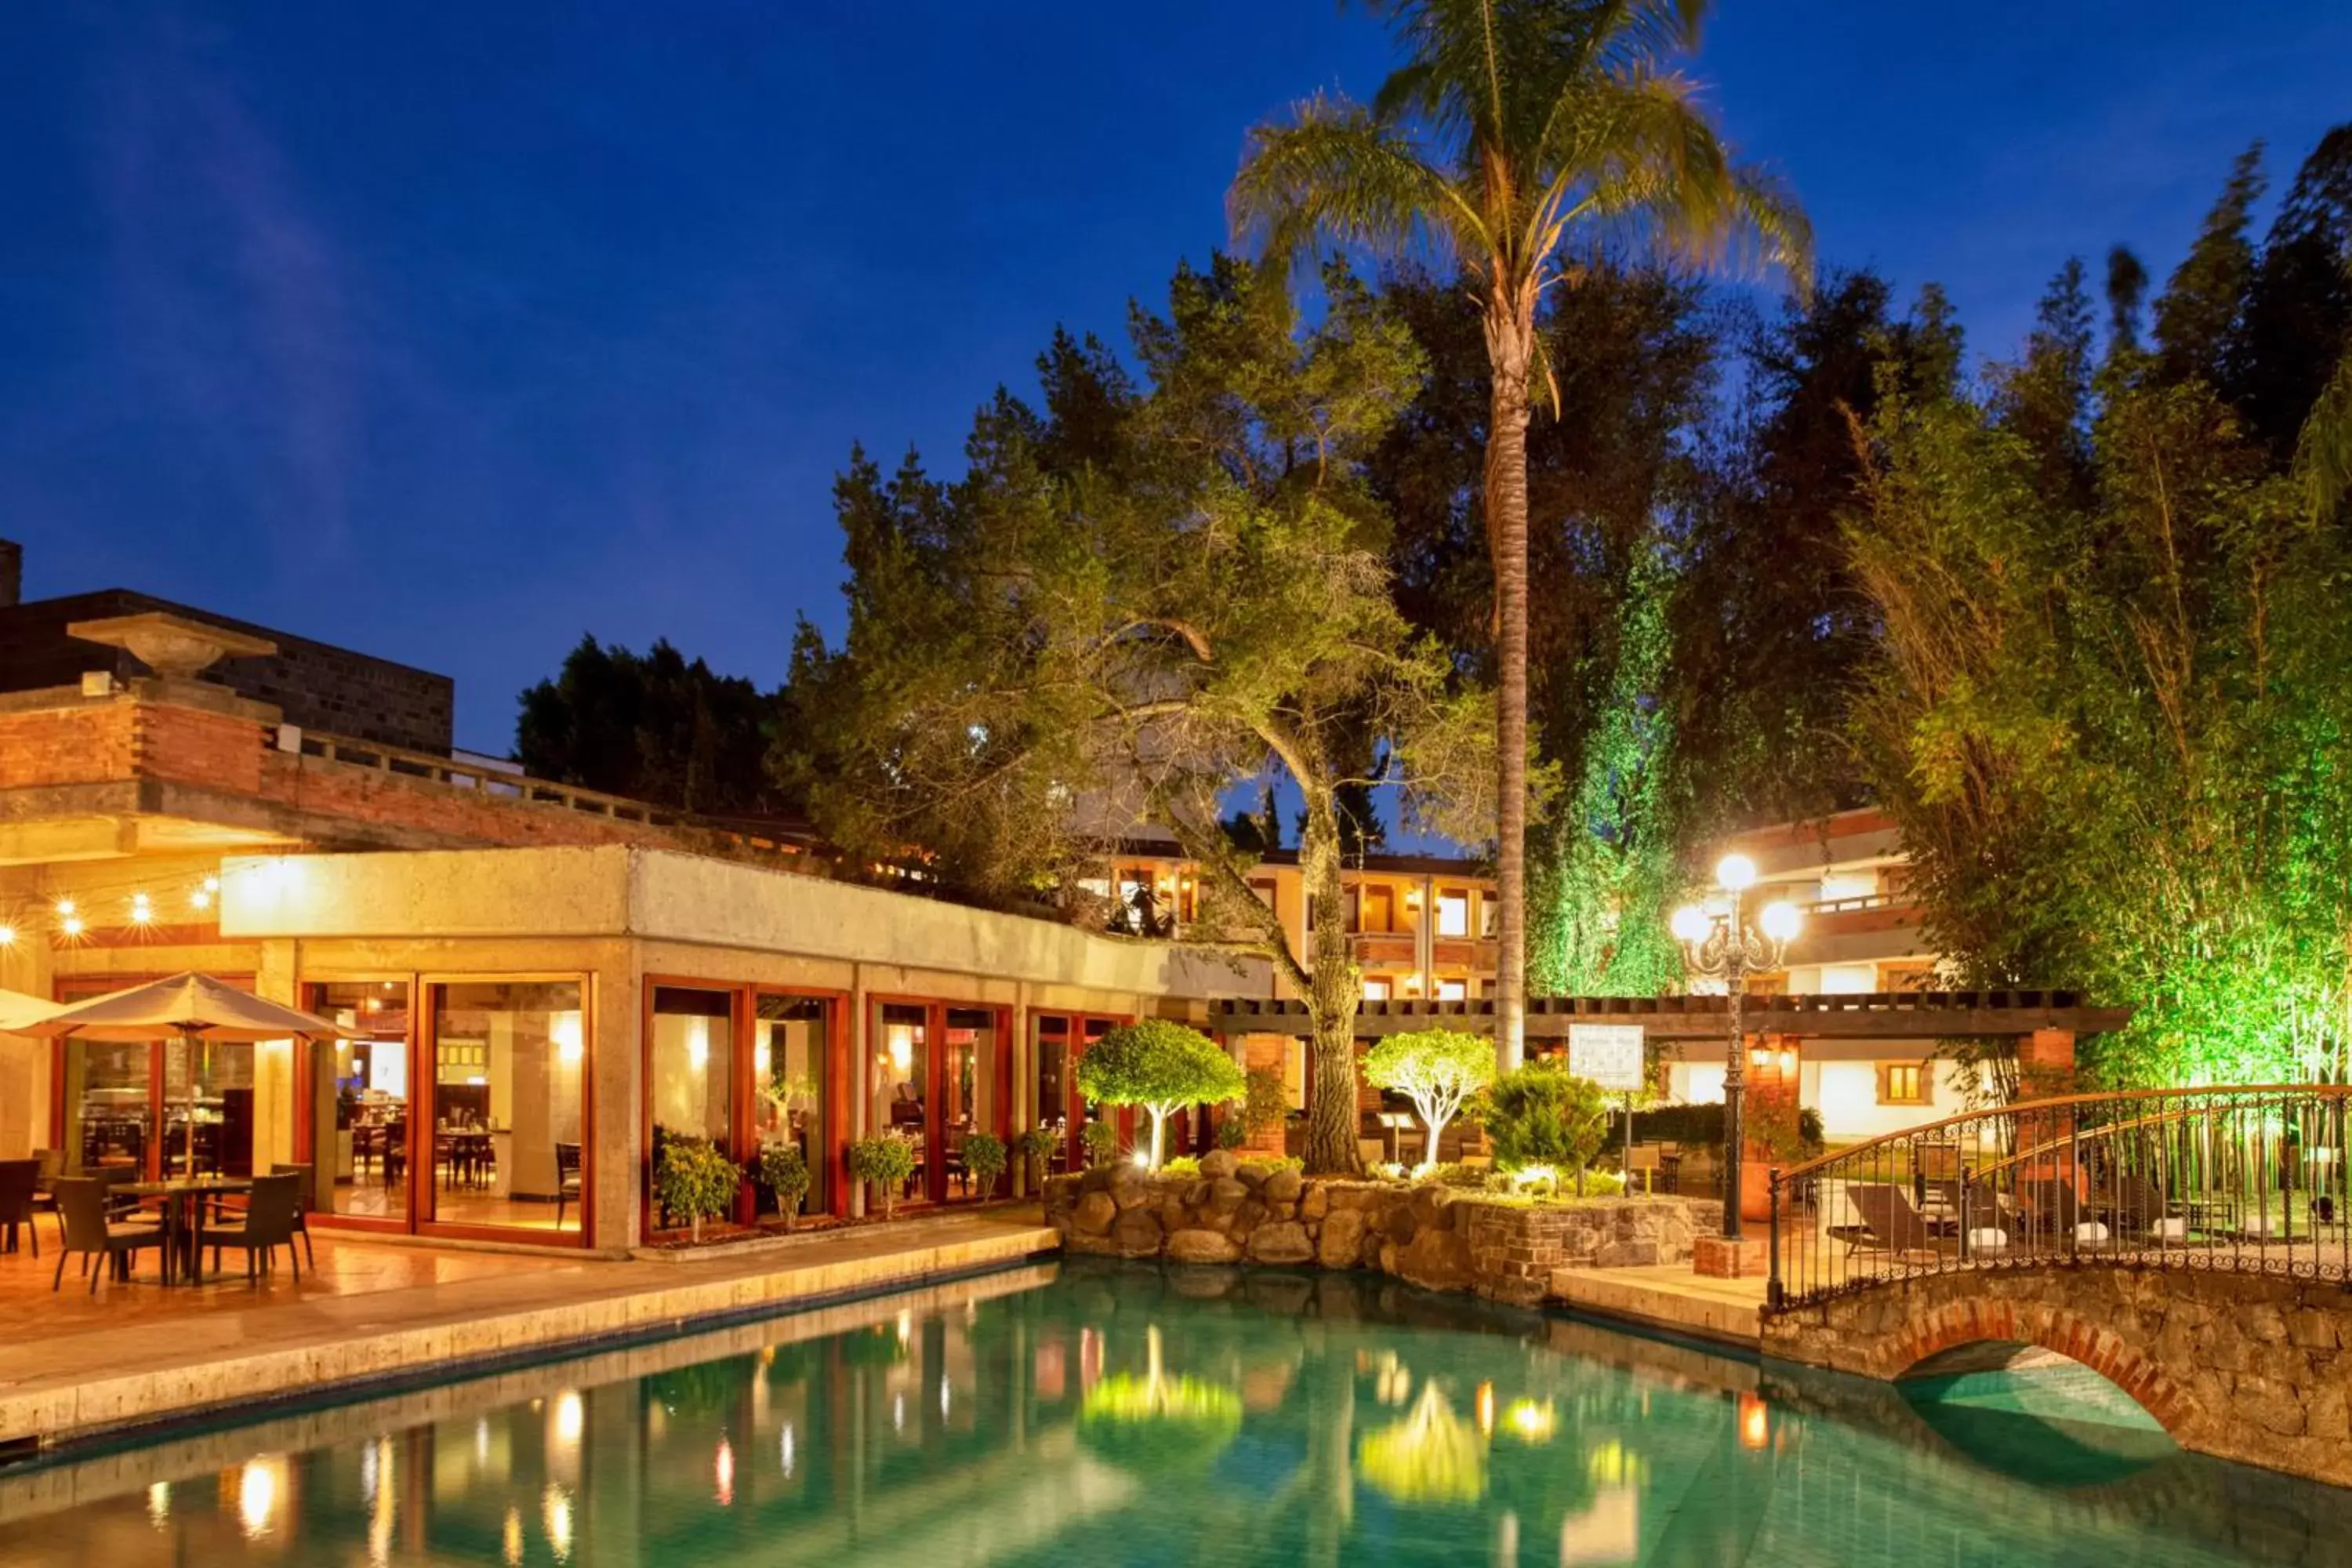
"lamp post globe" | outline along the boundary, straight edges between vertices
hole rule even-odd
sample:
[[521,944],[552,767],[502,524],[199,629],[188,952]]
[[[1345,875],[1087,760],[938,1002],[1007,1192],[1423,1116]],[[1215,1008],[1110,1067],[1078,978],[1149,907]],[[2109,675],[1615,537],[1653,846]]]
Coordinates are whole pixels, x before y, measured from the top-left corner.
[[1751,923],[1747,915],[1745,895],[1756,883],[1759,872],[1753,861],[1742,854],[1725,855],[1716,868],[1717,885],[1728,897],[1728,910],[1720,925],[1696,905],[1676,910],[1670,929],[1683,948],[1687,967],[1697,975],[1723,980],[1729,1001],[1729,1026],[1724,1078],[1726,1184],[1723,1235],[1734,1242],[1742,1238],[1742,1166],[1747,1054],[1743,1000],[1749,973],[1780,967],[1788,945],[1801,931],[1801,914],[1794,905],[1778,900],[1765,906]]

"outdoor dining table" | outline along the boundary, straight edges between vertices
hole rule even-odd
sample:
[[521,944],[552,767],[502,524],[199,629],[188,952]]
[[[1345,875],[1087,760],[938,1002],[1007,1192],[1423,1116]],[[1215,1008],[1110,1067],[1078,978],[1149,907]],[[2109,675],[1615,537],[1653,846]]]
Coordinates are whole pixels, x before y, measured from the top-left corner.
[[201,1282],[203,1206],[207,1200],[224,1195],[250,1194],[254,1185],[250,1178],[201,1176],[158,1181],[118,1184],[110,1189],[110,1195],[160,1200],[164,1219],[163,1284]]

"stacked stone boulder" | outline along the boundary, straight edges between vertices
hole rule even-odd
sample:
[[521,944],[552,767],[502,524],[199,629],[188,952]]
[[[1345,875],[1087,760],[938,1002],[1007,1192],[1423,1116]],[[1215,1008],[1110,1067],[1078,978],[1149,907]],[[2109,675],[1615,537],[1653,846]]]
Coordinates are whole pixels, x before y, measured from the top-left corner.
[[1044,1193],[1045,1218],[1061,1232],[1066,1251],[1197,1264],[1235,1264],[1376,1270],[1432,1289],[1469,1291],[1521,1305],[1541,1300],[1555,1268],[1687,1261],[1696,1226],[1691,1205],[1675,1198],[1601,1199],[1542,1205],[1504,1202],[1437,1184],[1306,1178],[1294,1169],[1243,1162],[1221,1150],[1202,1158],[1197,1174],[1151,1173],[1125,1163],[1049,1179]]

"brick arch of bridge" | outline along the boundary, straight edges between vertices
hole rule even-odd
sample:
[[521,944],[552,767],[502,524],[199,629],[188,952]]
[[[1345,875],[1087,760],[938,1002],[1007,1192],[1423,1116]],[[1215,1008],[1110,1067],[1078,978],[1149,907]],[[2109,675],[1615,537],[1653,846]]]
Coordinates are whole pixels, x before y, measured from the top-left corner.
[[[2186,1446],[2203,1427],[2202,1414],[2185,1384],[2167,1375],[2155,1360],[2113,1328],[2066,1307],[1981,1297],[1948,1300],[1922,1309],[1895,1334],[1880,1339],[1874,1353],[1875,1375],[1897,1381],[1948,1351],[1978,1343],[2027,1345],[2061,1354],[2095,1371],[2126,1393],[2178,1441]],[[2067,1272],[2052,1271],[2053,1282],[2064,1281]]]
[[2222,1330],[2221,1301],[2250,1282],[2187,1272],[2170,1277],[2132,1268],[2083,1268],[1971,1269],[1887,1281],[1822,1300],[1765,1314],[1762,1349],[1772,1357],[1893,1382],[1945,1352],[1975,1343],[2027,1345],[2053,1352],[2092,1368],[2128,1394],[2184,1448],[2236,1447],[2192,1384],[2196,1369],[2183,1361],[2189,1330],[2186,1321],[2167,1326],[2169,1315],[2156,1303],[2175,1291],[2216,1300],[2190,1304],[2204,1340]]

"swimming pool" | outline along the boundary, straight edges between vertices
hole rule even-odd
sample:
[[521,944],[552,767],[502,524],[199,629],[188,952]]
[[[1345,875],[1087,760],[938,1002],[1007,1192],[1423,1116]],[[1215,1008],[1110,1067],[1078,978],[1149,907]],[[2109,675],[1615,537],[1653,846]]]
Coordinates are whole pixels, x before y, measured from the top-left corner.
[[1243,1274],[1077,1262],[1028,1267],[932,1289],[236,1426],[0,1476],[0,1561],[16,1568],[138,1568],[163,1563],[1002,1564],[2189,1564],[2352,1562],[2352,1495],[2177,1453],[2107,1386],[2070,1369],[1958,1375],[1918,1404],[1881,1384],[1776,1370],[1682,1345],[1344,1276]]

